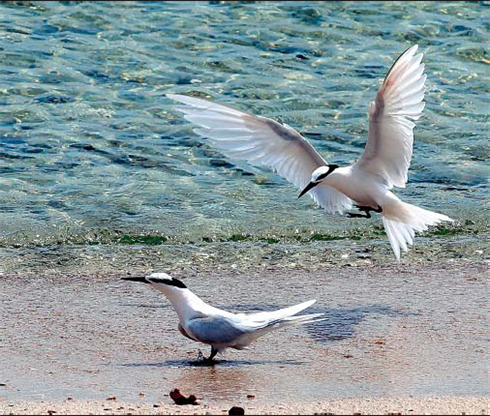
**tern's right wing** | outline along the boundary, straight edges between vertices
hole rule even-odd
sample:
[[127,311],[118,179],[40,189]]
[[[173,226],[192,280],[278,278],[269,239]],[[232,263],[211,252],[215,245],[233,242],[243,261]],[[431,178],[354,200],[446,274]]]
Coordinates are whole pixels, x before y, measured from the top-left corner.
[[[290,126],[281,124],[269,118],[248,114],[234,109],[227,106],[214,103],[207,100],[176,94],[167,94],[167,97],[185,104],[175,108],[185,114],[184,118],[202,127],[194,130],[196,134],[206,138],[224,154],[228,157],[245,160],[253,164],[261,164],[270,168],[302,190],[310,182],[312,172],[318,167],[328,165],[325,161],[309,142]],[[352,201],[346,196],[330,186],[318,186],[309,193],[317,203],[328,211],[333,213],[337,211],[342,212],[351,207]]]

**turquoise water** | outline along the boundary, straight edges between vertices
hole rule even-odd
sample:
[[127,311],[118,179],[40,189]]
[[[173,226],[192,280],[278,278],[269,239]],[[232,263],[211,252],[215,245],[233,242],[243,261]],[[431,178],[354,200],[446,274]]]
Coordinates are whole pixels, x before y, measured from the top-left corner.
[[[414,154],[406,190],[394,190],[404,200],[457,218],[457,225],[437,229],[419,241],[437,244],[446,237],[479,245],[488,233],[488,138],[490,110],[490,3],[484,2],[116,2],[1,2],[0,9],[0,245],[4,259],[21,249],[101,245],[108,247],[182,244],[215,251],[217,244],[235,244],[228,252],[231,257],[238,245],[261,251],[263,246],[277,245],[291,252],[316,248],[305,244],[353,243],[360,240],[382,245],[385,254],[391,254],[379,219],[364,221],[326,215],[307,198],[297,200],[298,190],[272,172],[223,157],[192,133],[192,126],[176,111],[165,93],[194,94],[284,122],[298,129],[331,163],[350,164],[362,153],[367,133],[367,109],[376,92],[378,82],[401,52],[417,42],[425,56],[427,78],[426,109],[415,130]],[[181,258],[180,252],[169,257]]]

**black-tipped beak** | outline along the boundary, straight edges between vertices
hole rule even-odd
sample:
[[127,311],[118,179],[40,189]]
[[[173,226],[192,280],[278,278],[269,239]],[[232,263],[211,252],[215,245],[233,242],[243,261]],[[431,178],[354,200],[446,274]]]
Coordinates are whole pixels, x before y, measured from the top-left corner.
[[134,281],[136,282],[147,283],[149,284],[150,282],[146,280],[146,277],[144,276],[133,276],[131,277],[123,277],[122,280]]
[[313,188],[317,186],[320,182],[310,182],[301,192],[298,197],[299,198],[300,198],[305,194],[308,192]]

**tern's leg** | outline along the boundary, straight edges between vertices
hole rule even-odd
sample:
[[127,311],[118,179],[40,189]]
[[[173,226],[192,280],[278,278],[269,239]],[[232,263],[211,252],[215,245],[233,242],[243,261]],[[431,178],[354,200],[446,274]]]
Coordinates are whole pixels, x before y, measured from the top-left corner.
[[362,206],[356,205],[356,207],[359,211],[364,212],[365,215],[356,213],[347,213],[347,217],[350,218],[371,218],[371,216],[370,212],[372,211],[377,213],[381,213],[383,208],[379,206],[375,209],[371,207],[367,206]]
[[218,349],[217,349],[212,346],[211,353],[209,357],[205,359],[205,360],[209,362],[213,361],[214,358],[217,354],[219,352]]

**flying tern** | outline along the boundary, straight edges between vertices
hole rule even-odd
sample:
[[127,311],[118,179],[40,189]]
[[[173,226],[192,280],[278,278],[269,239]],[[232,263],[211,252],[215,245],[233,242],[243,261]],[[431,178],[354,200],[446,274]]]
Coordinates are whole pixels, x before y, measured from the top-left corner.
[[347,217],[358,217],[371,218],[371,212],[380,213],[388,239],[399,262],[401,249],[407,251],[407,244],[412,245],[415,232],[421,232],[442,221],[454,221],[447,216],[432,212],[404,202],[390,191],[394,186],[404,188],[407,181],[407,174],[412,155],[414,121],[422,115],[426,76],[424,72],[423,53],[416,54],[418,46],[414,45],[405,51],[394,63],[381,84],[375,99],[369,106],[369,134],[363,154],[353,165],[343,167],[327,163],[309,142],[291,127],[268,118],[245,113],[227,106],[206,100],[178,94],[167,94],[168,98],[184,103],[174,107],[185,114],[184,118],[200,126],[193,131],[198,135],[206,138],[226,156],[268,166],[301,190],[300,197],[307,193],[328,212],[342,214],[354,205],[361,213],[348,213]]
[[148,283],[166,296],[177,313],[179,320],[178,329],[182,335],[194,341],[200,342],[211,346],[211,355],[204,360],[211,363],[216,354],[228,348],[232,348],[240,350],[246,348],[251,342],[273,330],[294,325],[310,323],[325,319],[321,313],[301,315],[296,315],[300,312],[314,304],[317,300],[312,300],[290,307],[274,311],[270,311],[247,314],[240,313],[236,314],[221,310],[209,305],[188,289],[183,282],[164,273],[154,273],[148,276],[128,277],[121,278],[125,280]]

